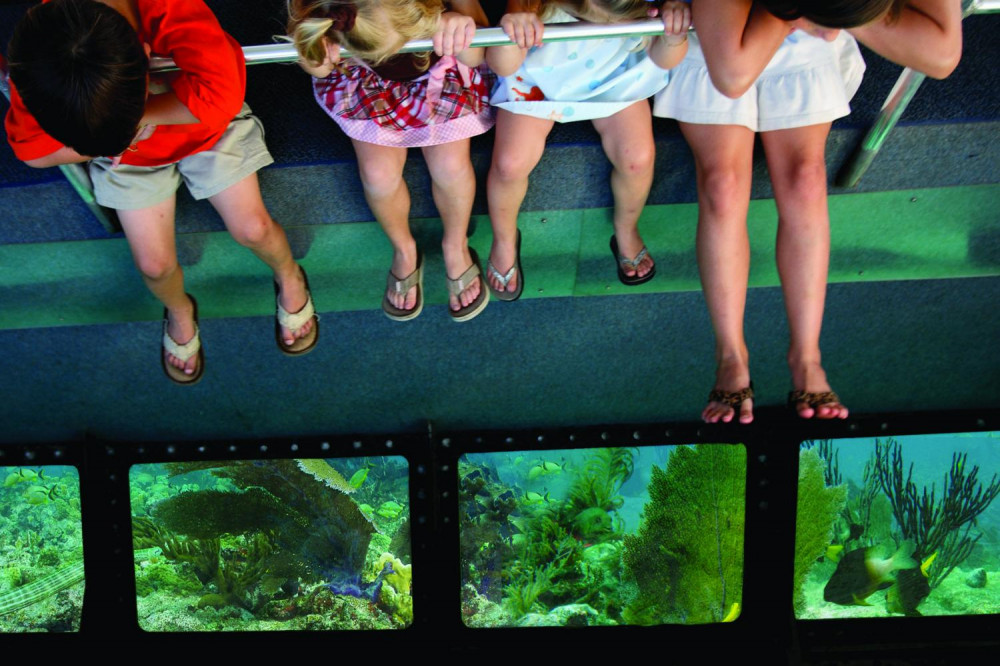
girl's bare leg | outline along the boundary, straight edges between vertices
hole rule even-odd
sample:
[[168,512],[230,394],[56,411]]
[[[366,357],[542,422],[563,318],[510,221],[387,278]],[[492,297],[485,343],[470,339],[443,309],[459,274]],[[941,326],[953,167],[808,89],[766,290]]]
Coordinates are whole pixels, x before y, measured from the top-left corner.
[[[442,250],[448,277],[456,279],[464,273],[472,263],[468,245],[468,227],[475,194],[475,176],[470,157],[469,138],[449,143],[424,147],[423,152],[432,180],[432,194],[442,220],[443,229]],[[483,286],[478,279],[468,286],[458,297],[450,296],[449,306],[454,312],[474,302]]]
[[[308,298],[303,275],[294,259],[284,229],[271,218],[262,200],[257,175],[253,173],[208,200],[222,217],[227,228],[236,241],[248,248],[271,268],[279,288],[279,298],[284,309],[289,312],[298,312],[305,306]],[[282,327],[282,336],[286,345],[292,345],[296,340],[309,334],[315,322],[311,320],[295,331]]]
[[[515,265],[517,252],[517,219],[519,210],[527,191],[529,175],[541,158],[544,150],[545,140],[553,125],[554,121],[513,113],[500,109],[497,116],[496,133],[491,165],[487,181],[488,203],[493,233],[493,242],[490,254],[490,261],[502,274]],[[521,275],[514,275],[507,287],[507,292],[514,292],[521,279]],[[502,285],[491,276],[490,281],[494,289],[502,289]]]
[[[715,334],[717,370],[715,388],[729,392],[736,392],[748,386],[750,381],[748,350],[744,339],[743,326],[749,267],[749,243],[746,220],[749,203],[752,173],[753,132],[745,127],[680,123],[681,129],[694,155],[696,167],[699,208],[697,239],[697,254],[703,290]],[[730,422],[736,415],[734,408],[720,402],[710,401],[702,413],[705,422]],[[747,399],[740,404],[738,417],[741,424],[753,421],[752,401]]]
[[[174,232],[175,199],[172,195],[167,200],[148,208],[136,210],[119,210],[118,215],[131,250],[134,261],[147,287],[166,307],[168,314],[168,335],[179,344],[185,344],[191,340],[195,333],[193,304],[185,293],[182,268],[178,265]],[[198,360],[197,354],[185,363],[164,351],[169,364],[190,374],[194,373]]]
[[[821,363],[819,342],[825,303],[830,247],[829,224],[824,153],[830,123],[805,127],[761,133],[774,189],[779,218],[776,252],[789,325],[790,341],[788,360],[794,388],[808,392],[823,393],[831,390]],[[797,405],[798,414],[804,418],[847,418],[848,409],[838,402],[829,402],[814,408],[802,402]]]
[[[405,148],[384,146],[352,140],[358,160],[360,176],[367,203],[392,245],[394,254],[391,269],[392,274],[401,280],[417,269],[418,256],[416,242],[409,228],[410,195],[403,179],[403,169],[407,153]],[[409,310],[416,306],[417,290],[416,285],[402,295],[387,290],[386,296],[390,303],[397,308]]]
[[[620,254],[627,258],[634,258],[640,253],[644,245],[637,227],[639,216],[646,202],[652,184],[655,153],[649,102],[642,100],[611,116],[593,121],[594,126],[601,135],[603,148],[613,167],[610,181],[615,204],[614,211],[614,228]],[[636,269],[623,265],[624,273],[629,276],[643,276],[649,273],[654,265],[653,259],[647,254]]]

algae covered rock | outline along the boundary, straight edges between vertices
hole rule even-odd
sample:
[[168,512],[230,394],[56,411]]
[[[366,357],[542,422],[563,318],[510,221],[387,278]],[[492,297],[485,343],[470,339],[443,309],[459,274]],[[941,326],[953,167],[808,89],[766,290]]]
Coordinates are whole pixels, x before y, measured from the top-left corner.
[[625,535],[623,561],[627,577],[637,585],[637,594],[622,614],[625,621],[635,624],[656,624],[672,622],[700,623],[721,621],[735,604],[740,603],[742,590],[746,456],[745,447],[730,445],[698,445],[694,447],[679,447],[672,452],[665,469],[652,467],[649,488],[650,502],[644,507],[641,525],[636,535]]
[[586,604],[568,604],[551,609],[548,613],[530,613],[523,616],[516,622],[515,626],[520,627],[577,627],[594,626],[602,624],[600,614],[593,608]]
[[801,610],[804,604],[802,588],[808,574],[830,544],[834,523],[841,512],[847,499],[847,485],[826,487],[824,474],[825,464],[814,450],[808,449],[801,452],[799,463],[798,495],[796,517],[796,545],[794,567],[794,584],[793,603],[797,612]]
[[980,567],[972,571],[965,579],[965,583],[968,587],[975,588],[982,588],[986,587],[987,581],[987,575],[985,569]]

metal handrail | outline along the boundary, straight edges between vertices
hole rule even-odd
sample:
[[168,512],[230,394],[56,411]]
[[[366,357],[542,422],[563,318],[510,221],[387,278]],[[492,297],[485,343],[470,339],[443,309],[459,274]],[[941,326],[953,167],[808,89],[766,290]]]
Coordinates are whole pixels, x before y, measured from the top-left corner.
[[[835,179],[835,186],[854,189],[869,168],[925,79],[927,76],[908,67],[903,70],[886,99],[877,118],[855,151],[841,168]],[[1000,12],[1000,0],[964,0],[963,19],[973,14]]]
[[[546,24],[544,31],[544,43],[632,36],[650,36],[662,34],[664,29],[663,22],[657,18],[611,24],[596,24],[581,22]],[[296,62],[299,57],[294,45],[286,42],[277,44],[245,46],[243,50],[247,65]],[[513,41],[507,37],[502,28],[478,28],[469,47],[484,47],[514,45]],[[429,51],[434,48],[431,38],[408,41],[398,52],[407,53]],[[169,58],[153,56],[150,61],[150,70],[159,71],[177,69],[175,63]],[[341,47],[340,56],[345,59],[351,55],[348,49]]]

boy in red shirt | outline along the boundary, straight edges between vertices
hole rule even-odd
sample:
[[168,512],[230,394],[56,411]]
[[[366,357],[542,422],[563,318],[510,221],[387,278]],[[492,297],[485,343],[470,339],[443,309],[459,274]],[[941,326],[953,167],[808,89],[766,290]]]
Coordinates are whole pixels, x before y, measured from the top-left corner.
[[[318,338],[318,325],[304,273],[293,259],[284,230],[271,219],[261,199],[256,171],[273,161],[264,144],[260,124],[244,103],[246,75],[242,49],[222,28],[202,0],[52,0],[31,9],[16,28],[9,48],[12,105],[5,122],[9,142],[18,158],[33,168],[88,161],[97,201],[117,211],[136,264],[150,290],[165,305],[162,362],[166,375],[179,384],[194,384],[205,370],[194,299],[185,293],[174,240],[175,191],[183,178],[195,199],[209,199],[236,240],[249,248],[273,270],[277,305],[276,342],[285,354],[296,355],[312,350]],[[172,57],[180,71],[149,76],[148,54]]]

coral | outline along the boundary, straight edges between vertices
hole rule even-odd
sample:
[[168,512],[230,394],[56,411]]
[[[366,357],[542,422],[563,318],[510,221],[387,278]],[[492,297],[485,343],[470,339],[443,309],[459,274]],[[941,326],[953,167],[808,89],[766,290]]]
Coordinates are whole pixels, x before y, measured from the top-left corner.
[[470,628],[483,628],[509,626],[513,621],[500,604],[491,601],[477,592],[475,586],[468,584],[464,584],[461,591],[461,611],[463,623]]
[[987,574],[984,568],[981,567],[974,570],[966,577],[965,582],[966,585],[972,588],[984,588],[987,584]]
[[805,449],[800,452],[797,508],[796,513],[796,546],[794,566],[793,604],[798,612],[804,607],[803,586],[810,571],[831,542],[831,534],[834,522],[841,513],[847,499],[847,487],[843,485],[832,487],[826,487],[826,466],[815,450]]
[[904,478],[901,445],[891,438],[885,442],[875,439],[875,473],[883,491],[890,500],[895,518],[904,539],[913,541],[916,545],[915,557],[922,560],[937,552],[936,560],[930,571],[930,585],[933,589],[959,564],[963,562],[982,535],[970,532],[975,520],[1000,493],[1000,478],[995,474],[986,488],[977,479],[979,466],[966,467],[967,454],[953,454],[951,467],[945,476],[940,499],[936,498],[934,483],[928,492],[926,485],[919,492],[912,480],[913,464]]
[[637,534],[624,536],[623,563],[627,574],[637,585],[639,592],[623,613],[628,621],[644,624],[671,622],[704,623],[721,621],[734,602],[741,601],[743,570],[743,545],[746,457],[744,446],[698,445],[694,448],[679,447],[673,451],[664,470],[653,466],[649,486],[650,502],[644,507],[642,523]]
[[248,534],[264,530],[278,529],[283,523],[296,518],[294,513],[285,508],[280,501],[268,492],[260,488],[250,488],[242,492],[227,492],[215,490],[203,490],[183,492],[158,502],[151,513],[164,527],[174,533],[201,539],[213,539],[225,534]]
[[149,563],[144,566],[138,566],[136,570],[136,588],[137,596],[143,597],[155,592],[168,590],[175,594],[195,594],[203,589],[203,585],[193,577],[183,575],[172,565],[166,562]]
[[343,476],[322,459],[303,459],[297,461],[299,469],[308,474],[312,475],[315,479],[324,483],[331,488],[346,494],[352,494],[356,489]]
[[390,563],[394,573],[388,574],[384,577],[385,582],[389,585],[397,592],[407,594],[411,594],[412,576],[412,565],[404,564],[400,559],[395,557],[392,553],[388,552],[382,554],[376,563],[376,571],[382,571],[386,563]]

